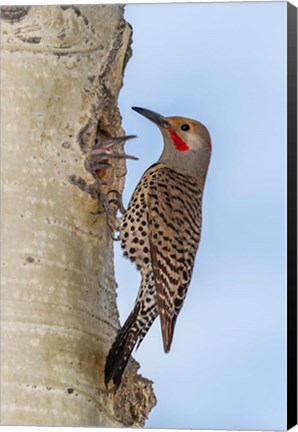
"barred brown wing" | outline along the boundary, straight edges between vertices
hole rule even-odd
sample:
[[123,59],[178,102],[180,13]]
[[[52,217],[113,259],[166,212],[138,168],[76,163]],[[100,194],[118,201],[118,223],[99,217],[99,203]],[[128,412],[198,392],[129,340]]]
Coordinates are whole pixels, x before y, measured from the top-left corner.
[[147,211],[148,231],[151,259],[154,276],[158,308],[160,316],[164,346],[166,353],[170,350],[176,319],[184,301],[191,278],[196,253],[200,239],[201,225],[201,204],[202,192],[197,184],[191,177],[180,174],[162,165],[154,174],[150,181],[147,196]]

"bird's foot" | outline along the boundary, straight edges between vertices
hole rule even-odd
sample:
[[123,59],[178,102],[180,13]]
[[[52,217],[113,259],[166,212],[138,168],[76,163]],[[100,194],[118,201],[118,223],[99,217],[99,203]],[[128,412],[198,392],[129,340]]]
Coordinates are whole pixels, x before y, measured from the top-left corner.
[[122,215],[124,214],[126,210],[124,206],[122,197],[122,193],[117,190],[113,190],[115,189],[108,191],[108,197],[110,194],[114,194],[116,196],[113,198],[108,200],[109,204],[115,204],[115,205],[118,211],[119,210]]
[[111,206],[111,204],[108,198],[108,194],[106,195],[102,195],[102,198],[101,203],[106,215],[107,220],[107,224],[110,229],[111,235],[113,240],[117,241],[121,240],[120,239],[119,235],[115,236],[115,231],[119,233],[120,227],[120,222],[121,218],[116,217],[117,209],[116,212],[112,211]]
[[[96,212],[91,212],[91,214],[95,216],[101,214],[105,212],[107,219],[107,223],[110,229],[113,240],[117,241],[121,240],[119,236],[115,237],[114,234],[115,231],[120,231],[120,224],[122,217],[119,218],[115,215],[119,209],[121,214],[124,214],[125,210],[122,199],[122,195],[119,191],[115,190],[111,190],[106,194],[101,194],[100,198],[101,206],[103,210],[99,210]],[[115,194],[116,198],[109,199],[109,195]],[[111,209],[112,204],[116,206],[116,210],[115,208],[113,212]]]

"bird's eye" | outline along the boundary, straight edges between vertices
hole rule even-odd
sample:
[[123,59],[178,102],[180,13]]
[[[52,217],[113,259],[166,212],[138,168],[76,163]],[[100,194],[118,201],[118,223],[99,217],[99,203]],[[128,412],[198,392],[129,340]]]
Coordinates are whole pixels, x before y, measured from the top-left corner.
[[190,128],[191,127],[187,124],[183,124],[181,127],[181,130],[186,131],[188,131]]

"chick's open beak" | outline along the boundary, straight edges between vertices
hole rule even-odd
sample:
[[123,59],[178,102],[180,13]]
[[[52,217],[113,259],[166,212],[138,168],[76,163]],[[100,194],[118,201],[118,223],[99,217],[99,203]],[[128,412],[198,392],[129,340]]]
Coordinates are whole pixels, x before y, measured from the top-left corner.
[[153,111],[147,109],[136,107],[132,107],[132,109],[150,120],[158,126],[163,127],[167,127],[169,126],[169,122],[161,115]]

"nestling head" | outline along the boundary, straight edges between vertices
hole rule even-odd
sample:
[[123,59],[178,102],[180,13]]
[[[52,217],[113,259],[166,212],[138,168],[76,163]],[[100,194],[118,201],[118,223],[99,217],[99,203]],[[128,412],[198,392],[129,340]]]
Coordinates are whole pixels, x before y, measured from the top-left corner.
[[142,108],[133,107],[132,109],[136,111],[150,120],[158,126],[164,138],[164,149],[158,162],[163,163],[179,172],[198,177],[206,176],[211,153],[211,139],[208,130],[203,124],[198,121],[182,117],[175,116],[165,117],[153,111]]

